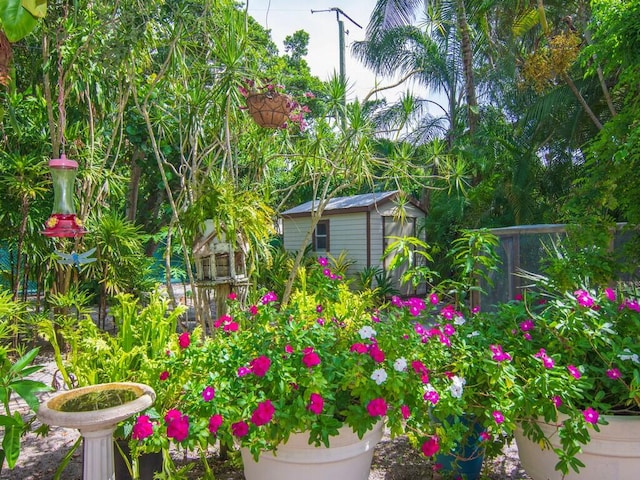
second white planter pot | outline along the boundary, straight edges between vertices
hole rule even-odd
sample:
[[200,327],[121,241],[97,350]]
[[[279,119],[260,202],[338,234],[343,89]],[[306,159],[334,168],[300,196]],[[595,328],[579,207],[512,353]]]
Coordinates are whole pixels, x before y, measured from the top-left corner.
[[[591,441],[582,447],[582,453],[577,456],[585,465],[578,474],[571,470],[564,478],[561,473],[553,469],[559,460],[554,452],[548,449],[542,450],[539,445],[526,438],[520,430],[516,431],[516,440],[521,464],[529,476],[536,480],[629,480],[639,478],[640,474],[640,416],[604,416],[609,424],[605,426],[599,426],[600,432],[590,431]],[[541,424],[541,428],[554,446],[559,446],[555,425]]]

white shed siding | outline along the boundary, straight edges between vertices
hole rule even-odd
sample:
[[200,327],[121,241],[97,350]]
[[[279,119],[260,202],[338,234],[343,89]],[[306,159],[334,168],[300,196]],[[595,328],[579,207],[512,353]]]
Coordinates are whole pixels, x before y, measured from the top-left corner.
[[367,265],[366,222],[366,213],[348,213],[350,214],[333,215],[325,217],[330,223],[330,253],[334,256],[338,256],[341,252],[346,251],[349,259],[356,263],[350,267],[348,273],[351,274],[361,270]]
[[285,219],[283,223],[284,239],[284,246],[286,251],[297,251],[301,249],[302,243],[311,225],[311,217],[301,217],[299,218],[291,218]]
[[370,215],[371,255],[371,267],[382,267],[382,257],[384,248],[383,243],[384,242],[383,235],[383,219],[376,211],[371,211]]

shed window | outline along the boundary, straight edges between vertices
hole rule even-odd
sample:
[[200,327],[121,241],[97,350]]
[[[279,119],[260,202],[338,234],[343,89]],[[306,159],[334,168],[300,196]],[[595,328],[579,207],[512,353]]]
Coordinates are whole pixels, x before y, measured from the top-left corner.
[[330,237],[329,232],[329,220],[320,220],[316,226],[313,236],[313,250],[316,251],[326,252],[329,251],[330,242],[329,241]]

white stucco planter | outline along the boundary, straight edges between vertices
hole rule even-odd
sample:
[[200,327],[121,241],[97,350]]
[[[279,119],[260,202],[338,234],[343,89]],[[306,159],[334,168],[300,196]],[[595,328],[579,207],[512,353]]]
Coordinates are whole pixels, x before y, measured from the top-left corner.
[[277,452],[263,452],[256,463],[248,449],[241,448],[244,465],[245,480],[368,480],[375,447],[382,437],[383,429],[383,422],[379,422],[373,429],[369,431],[360,439],[348,426],[340,429],[340,435],[330,438],[330,448],[322,446],[318,447],[308,444],[309,434],[292,434],[287,443],[278,447]]
[[[551,449],[542,450],[539,445],[526,438],[521,430],[517,430],[515,435],[521,464],[529,476],[536,480],[626,480],[640,478],[640,416],[604,416],[609,425],[599,426],[601,432],[590,431],[591,441],[582,447],[582,453],[577,456],[585,465],[578,474],[571,470],[565,477],[553,468],[558,463],[558,458]],[[541,424],[541,428],[554,446],[559,446],[555,425]]]
[[[155,393],[152,388],[144,384],[125,382],[119,382],[94,385],[75,389],[58,394],[41,404],[37,414],[38,418],[44,423],[69,428],[78,429],[84,440],[84,455],[83,480],[115,480],[114,465],[113,433],[118,423],[144,410],[152,405],[155,399]],[[132,399],[110,407],[97,409],[88,409],[81,411],[65,411],[65,403],[81,400],[85,396],[110,391],[127,391],[131,392]]]

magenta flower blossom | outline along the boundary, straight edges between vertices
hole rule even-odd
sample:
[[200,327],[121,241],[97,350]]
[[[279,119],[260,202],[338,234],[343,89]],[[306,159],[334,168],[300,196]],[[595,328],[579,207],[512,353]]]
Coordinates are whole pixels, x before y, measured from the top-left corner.
[[449,336],[451,336],[455,334],[455,328],[454,326],[450,324],[446,324],[443,328],[443,331],[444,335]]
[[328,264],[328,259],[325,257],[318,257],[317,261],[321,266],[326,267]]
[[615,368],[610,368],[612,369],[608,369],[606,372],[607,377],[611,379],[617,379],[621,378],[621,373],[619,369]]
[[572,376],[576,379],[582,378],[581,377],[581,373],[578,368],[573,365],[568,365],[567,368],[571,375]]
[[494,344],[490,345],[490,349],[493,354],[492,359],[497,362],[509,361],[513,358],[506,352],[504,352],[501,345],[492,345]]
[[534,354],[535,359],[536,358],[540,358],[542,360],[544,367],[550,369],[554,367],[555,363],[553,359],[546,354],[546,350],[543,348],[541,348],[538,353]]
[[534,327],[534,323],[532,319],[527,319],[519,324],[520,330],[523,332],[527,332],[533,329]]
[[259,357],[255,358],[250,361],[250,369],[252,373],[259,377],[263,377],[266,373],[271,365],[271,361],[268,357],[264,356]]
[[616,299],[616,293],[613,289],[609,288],[605,288],[605,295],[608,300],[612,302],[614,302]]
[[188,415],[182,415],[178,410],[170,410],[165,416],[165,420],[167,427],[166,434],[168,438],[173,438],[175,441],[180,442],[184,440],[188,437],[189,424]]
[[228,294],[227,297],[230,301],[235,301],[237,298],[237,294],[234,292],[232,292]]
[[362,343],[355,343],[351,345],[350,350],[352,352],[358,353],[359,354],[363,354],[368,352],[368,346]]
[[136,440],[142,440],[152,435],[153,433],[153,424],[150,420],[148,416],[144,415],[137,416],[137,418],[132,431],[132,438]]
[[240,422],[236,422],[231,425],[232,433],[235,436],[239,438],[246,436],[248,433],[249,427],[247,423],[243,421],[238,421]]
[[252,316],[256,316],[258,313],[258,308],[256,305],[252,305],[249,307],[249,311]]
[[189,332],[183,332],[179,337],[178,339],[179,345],[181,349],[186,349],[190,344],[190,337]]
[[435,434],[423,443],[421,448],[422,452],[426,457],[430,457],[436,454],[439,450],[439,439]]
[[403,419],[407,420],[411,415],[410,408],[405,404],[400,407],[401,413],[403,417]]
[[165,370],[166,371],[161,372],[159,376],[159,379],[162,381],[164,381],[168,379],[169,377],[169,372]]
[[214,435],[218,432],[217,431],[222,424],[223,423],[223,419],[222,415],[218,414],[215,414],[210,417],[209,422],[208,428],[210,433]]
[[237,375],[238,377],[242,377],[251,373],[251,371],[248,367],[244,366],[242,366],[237,369]]
[[563,404],[562,398],[560,396],[556,395],[552,397],[552,401],[557,409],[558,408]]
[[482,443],[482,441],[487,441],[491,438],[487,431],[481,431],[479,435],[479,439]]
[[581,306],[589,308],[593,307],[594,303],[593,299],[586,290],[581,289],[576,291],[575,290],[574,294],[576,297],[578,304]]
[[440,313],[445,319],[449,320],[453,319],[454,316],[456,312],[454,306],[450,304],[448,305],[447,305],[441,309]]
[[315,352],[314,352],[312,347],[308,347],[303,350],[303,356],[302,361],[306,367],[311,368],[320,364],[321,362],[319,355]]
[[264,305],[277,301],[277,296],[274,291],[270,291],[263,296],[260,302]]
[[383,351],[379,348],[377,344],[372,344],[369,350],[369,354],[374,361],[374,362],[379,363],[384,362],[385,358],[385,355]]
[[285,344],[284,350],[287,355],[290,355],[294,353],[294,351],[293,347],[289,344],[287,344],[286,346]]
[[439,395],[435,390],[431,389],[430,389],[425,392],[425,393],[423,397],[425,401],[427,401],[435,405],[438,403],[439,399]]
[[590,407],[589,407],[583,411],[583,415],[586,422],[593,424],[597,423],[599,418],[599,414],[597,411]]
[[388,408],[386,402],[383,398],[373,398],[367,405],[367,410],[370,416],[374,417],[378,416],[382,416],[386,415]]
[[269,423],[272,419],[275,413],[275,409],[270,400],[267,400],[260,402],[257,407],[252,413],[251,417],[251,421],[254,425],[259,426]]
[[202,392],[202,397],[205,402],[208,402],[212,400],[215,396],[215,390],[212,386],[207,386]]
[[523,299],[523,295],[520,293],[514,295],[514,300],[518,301],[522,301]]
[[436,305],[440,302],[439,297],[436,293],[432,293],[429,298],[429,300],[432,305]]
[[494,419],[497,424],[500,424],[504,422],[504,416],[501,411],[495,410],[492,414],[492,415]]
[[308,410],[317,415],[319,415],[322,413],[324,405],[324,399],[320,394],[316,393],[312,393],[310,396],[310,400],[308,406],[307,405]]

